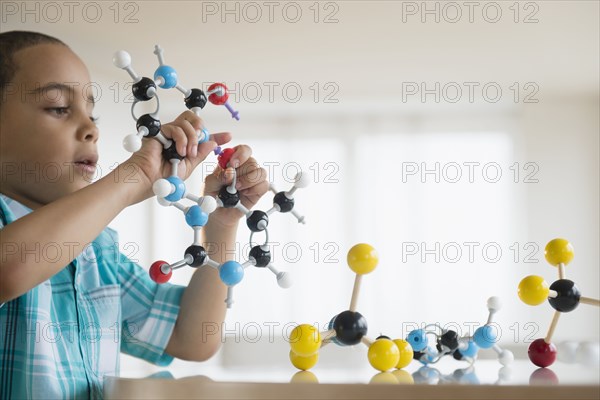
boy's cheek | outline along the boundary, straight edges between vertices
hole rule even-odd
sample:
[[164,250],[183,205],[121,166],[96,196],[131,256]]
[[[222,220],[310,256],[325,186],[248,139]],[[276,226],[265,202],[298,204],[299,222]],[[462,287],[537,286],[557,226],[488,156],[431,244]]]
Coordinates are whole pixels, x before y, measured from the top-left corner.
[[0,165],[0,179],[4,182],[10,182],[18,179],[18,170],[16,162],[2,162]]

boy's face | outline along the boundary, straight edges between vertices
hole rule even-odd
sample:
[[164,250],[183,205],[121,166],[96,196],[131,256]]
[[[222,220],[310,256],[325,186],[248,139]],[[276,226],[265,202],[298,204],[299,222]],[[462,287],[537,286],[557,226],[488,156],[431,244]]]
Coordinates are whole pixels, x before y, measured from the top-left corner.
[[62,45],[44,44],[23,49],[13,54],[17,69],[11,84],[6,88],[0,107],[0,132],[1,192],[33,208],[49,203],[88,185],[94,176],[98,158],[97,150],[98,131],[92,117],[93,105],[89,73],[83,62],[69,49]]

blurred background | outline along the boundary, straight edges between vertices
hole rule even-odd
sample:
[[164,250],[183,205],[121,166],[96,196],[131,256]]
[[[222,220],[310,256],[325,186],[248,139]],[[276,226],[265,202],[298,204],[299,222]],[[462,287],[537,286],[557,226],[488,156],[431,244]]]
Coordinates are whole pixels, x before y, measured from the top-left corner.
[[[157,65],[154,44],[162,45],[166,63],[176,68],[182,86],[207,88],[212,82],[224,82],[230,87],[232,105],[240,111],[241,121],[233,121],[224,108],[208,104],[202,114],[210,132],[229,131],[235,136],[232,145],[248,143],[278,189],[290,189],[295,174],[300,170],[310,175],[312,185],[297,192],[296,207],[308,220],[301,226],[289,215],[274,215],[269,226],[275,266],[294,275],[294,287],[283,291],[268,271],[250,269],[235,290],[235,304],[226,317],[224,347],[209,365],[240,366],[262,364],[288,366],[285,337],[296,323],[327,324],[331,317],[348,308],[354,277],[345,262],[347,250],[355,243],[368,242],[378,249],[380,266],[363,280],[358,309],[369,320],[369,335],[404,336],[417,326],[437,322],[465,334],[487,320],[486,298],[495,295],[503,298],[504,307],[497,316],[502,345],[521,351],[534,339],[545,336],[553,311],[547,303],[533,308],[520,302],[516,291],[519,280],[529,274],[542,275],[550,283],[558,278],[557,270],[544,260],[544,246],[554,237],[564,237],[572,242],[576,256],[566,271],[585,296],[599,298],[599,2],[582,1],[446,2],[377,1],[226,1],[2,2],[1,30],[35,30],[61,38],[86,62],[92,76],[101,132],[99,176],[104,176],[129,156],[120,143],[133,129],[129,75],[112,65],[113,52],[123,49],[131,54],[136,73],[151,77]],[[153,199],[125,210],[111,225],[120,232],[121,250],[146,268],[157,259],[179,261],[193,237],[179,210],[162,207]],[[599,341],[599,309],[584,305],[561,319],[554,340]],[[185,110],[179,91],[160,91],[163,123]],[[214,169],[216,159],[211,155],[186,183],[191,191],[201,192],[203,179]],[[236,248],[217,251],[235,252],[238,261],[247,259],[249,232],[241,223]],[[123,355],[122,373],[150,373],[157,368]],[[344,357],[364,357],[365,348],[322,357],[323,362],[343,366]],[[201,371],[203,364],[175,361],[172,370]],[[173,281],[185,285],[193,272],[189,269],[176,271]],[[255,208],[267,210],[272,198],[268,193]]]

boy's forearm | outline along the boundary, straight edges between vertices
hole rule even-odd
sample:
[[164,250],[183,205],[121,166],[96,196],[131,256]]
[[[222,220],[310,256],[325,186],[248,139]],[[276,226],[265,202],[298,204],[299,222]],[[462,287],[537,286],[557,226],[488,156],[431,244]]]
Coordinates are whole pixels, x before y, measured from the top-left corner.
[[[110,174],[96,182],[78,191],[42,207],[4,227],[0,232],[0,302],[5,302],[20,296],[53,276],[69,264],[124,208],[143,197],[147,191],[148,184],[142,181],[142,177],[130,172],[132,167],[122,165]],[[46,257],[43,250],[49,248],[58,249],[56,256]]]
[[[182,297],[180,311],[172,337],[166,350],[169,355],[186,360],[203,361],[209,359],[218,349],[221,343],[221,329],[226,313],[225,299],[227,294],[227,289],[219,277],[218,270],[205,266],[198,269],[194,274]],[[234,247],[236,237],[237,227],[218,225],[220,224],[209,222],[204,228],[204,242],[216,246],[217,250],[210,258],[220,263],[234,258],[233,254],[227,254],[224,249]]]

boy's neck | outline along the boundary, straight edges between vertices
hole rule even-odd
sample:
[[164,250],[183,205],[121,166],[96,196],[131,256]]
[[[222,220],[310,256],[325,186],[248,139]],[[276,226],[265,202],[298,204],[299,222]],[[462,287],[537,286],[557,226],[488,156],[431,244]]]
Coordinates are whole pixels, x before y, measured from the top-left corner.
[[14,200],[31,209],[32,210],[34,210],[43,206],[45,204],[42,204],[25,196],[20,195],[9,190],[5,190],[4,187],[0,192],[2,194],[8,197],[13,200]]

